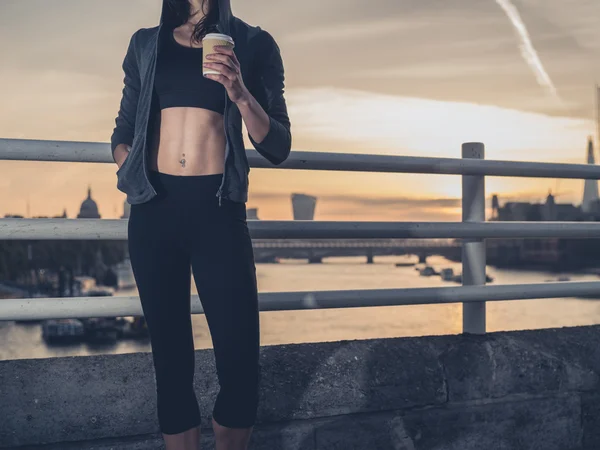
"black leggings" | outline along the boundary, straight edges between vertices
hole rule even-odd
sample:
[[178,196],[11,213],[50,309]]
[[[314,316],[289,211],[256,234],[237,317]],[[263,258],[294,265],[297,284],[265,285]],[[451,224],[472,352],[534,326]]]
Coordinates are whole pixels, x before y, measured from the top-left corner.
[[132,205],[128,225],[128,243],[131,262],[150,336],[157,389],[157,412],[161,432],[173,435],[200,425],[200,413],[193,383],[195,362],[190,305],[191,277],[192,272],[205,314],[212,340],[220,389],[213,410],[213,418],[220,425],[233,428],[244,428],[254,425],[258,403],[259,359],[259,319],[256,274],[252,245],[246,222],[246,204],[223,199],[220,207],[216,195],[223,175],[177,176],[150,170],[150,180],[159,194],[146,203]]

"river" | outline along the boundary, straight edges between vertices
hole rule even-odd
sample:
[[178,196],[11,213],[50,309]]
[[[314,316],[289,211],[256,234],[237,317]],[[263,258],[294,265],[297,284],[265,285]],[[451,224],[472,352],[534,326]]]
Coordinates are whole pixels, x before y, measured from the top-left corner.
[[[405,306],[263,312],[260,316],[262,345],[392,337],[456,334],[461,332],[462,318],[462,304],[445,304],[441,305]],[[394,263],[408,261],[403,257],[375,257],[375,264],[365,264],[365,258],[327,258],[323,264],[310,264],[298,261],[287,261],[280,264],[257,264],[259,288],[260,292],[288,291],[396,288],[452,286],[438,277],[420,277],[413,267],[396,267]],[[487,306],[487,330],[492,331],[530,329],[599,324],[600,320],[600,301],[570,298],[491,302]],[[84,343],[49,347],[42,338],[40,323],[18,323],[5,321],[0,323],[0,360],[100,354],[130,353],[150,350],[149,341],[124,340],[110,345],[95,345]],[[595,275],[506,270],[489,267],[487,271],[494,279],[494,284],[518,284],[544,281],[567,275],[573,281],[598,281]],[[203,315],[193,315],[195,345],[197,349],[212,347],[207,325]],[[449,266],[460,274],[460,263],[450,262],[440,257],[430,257],[427,262],[438,270]],[[115,295],[135,295],[138,291],[119,291]],[[192,282],[192,293],[196,292]]]

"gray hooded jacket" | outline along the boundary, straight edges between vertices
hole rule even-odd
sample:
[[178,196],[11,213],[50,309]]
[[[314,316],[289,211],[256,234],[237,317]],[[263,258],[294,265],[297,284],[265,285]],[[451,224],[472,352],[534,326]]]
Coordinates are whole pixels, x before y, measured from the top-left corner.
[[[116,145],[125,144],[132,146],[130,152],[117,172],[117,188],[127,194],[127,200],[131,205],[147,202],[157,194],[148,177],[148,150],[160,127],[160,112],[154,88],[154,78],[157,55],[157,46],[160,33],[169,29],[168,25],[174,21],[164,0],[160,26],[140,29],[133,34],[123,64],[125,76],[123,93],[114,131],[111,138],[111,146],[113,157]],[[256,150],[269,161],[276,165],[281,164],[289,155],[291,148],[290,122],[284,97],[284,70],[279,48],[272,36],[261,28],[249,25],[231,14],[230,0],[218,0],[219,12],[218,32],[229,35],[234,39],[236,56],[240,62],[242,77],[248,89],[270,117],[270,128],[267,135],[259,144],[248,135],[250,141]],[[239,202],[246,202],[248,198],[249,169],[242,133],[242,118],[236,104],[231,101],[225,92],[224,124],[226,140],[226,153],[224,173],[217,197]]]

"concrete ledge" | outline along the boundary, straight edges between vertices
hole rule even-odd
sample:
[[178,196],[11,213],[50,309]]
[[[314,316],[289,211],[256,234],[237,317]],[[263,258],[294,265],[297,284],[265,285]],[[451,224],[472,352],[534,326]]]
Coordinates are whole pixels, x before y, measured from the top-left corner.
[[[263,368],[259,420],[253,436],[253,450],[383,449],[404,450],[471,450],[492,449],[529,450],[573,450],[600,448],[600,326],[491,334],[368,340],[263,347],[260,354]],[[0,361],[0,448],[93,449],[98,450],[119,449],[130,450],[163,448],[155,413],[155,383],[150,353],[131,354],[6,361]],[[210,431],[210,416],[218,388],[212,350],[196,351],[196,389],[203,417],[205,449],[213,449]]]

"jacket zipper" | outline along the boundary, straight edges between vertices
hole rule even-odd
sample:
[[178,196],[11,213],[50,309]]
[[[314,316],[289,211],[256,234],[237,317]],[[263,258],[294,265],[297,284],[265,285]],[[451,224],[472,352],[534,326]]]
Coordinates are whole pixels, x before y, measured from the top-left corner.
[[[224,89],[225,102],[224,115],[224,129],[226,141],[226,145],[224,163],[224,167],[222,179],[221,184],[218,190],[216,195],[219,200],[219,208],[222,204],[222,194],[226,179],[227,166],[227,162],[229,154],[230,148],[228,129],[227,117],[229,98],[227,91]],[[220,28],[219,32],[229,35],[230,33],[228,22],[224,27],[221,16],[219,23],[218,28]]]
[[224,167],[221,185],[218,190],[216,195],[219,200],[219,208],[222,204],[222,192],[225,182],[227,166],[227,161],[229,153],[229,146],[230,148],[229,142],[227,121],[227,117],[228,103],[229,99],[227,91],[225,89],[225,97],[224,120],[224,129],[226,140],[226,148],[224,162]]

